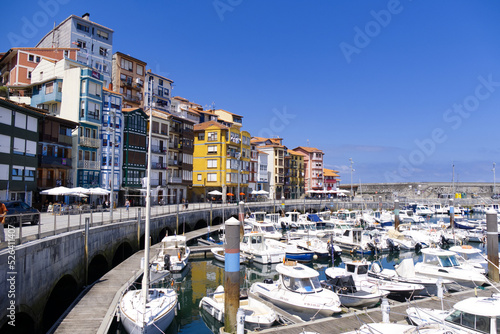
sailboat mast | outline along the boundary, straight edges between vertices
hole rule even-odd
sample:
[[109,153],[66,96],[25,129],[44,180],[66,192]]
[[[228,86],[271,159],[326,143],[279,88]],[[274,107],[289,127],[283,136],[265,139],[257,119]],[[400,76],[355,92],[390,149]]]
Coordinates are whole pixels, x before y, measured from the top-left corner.
[[146,305],[148,301],[149,291],[149,255],[150,251],[149,247],[150,225],[150,217],[151,195],[151,166],[152,162],[151,158],[152,132],[152,106],[151,101],[152,85],[152,81],[153,77],[150,75],[148,80],[149,102],[149,109],[150,113],[149,118],[149,130],[147,164],[147,176],[146,199],[146,207],[145,230],[145,240],[144,263],[144,271],[142,283],[142,295],[143,305]]

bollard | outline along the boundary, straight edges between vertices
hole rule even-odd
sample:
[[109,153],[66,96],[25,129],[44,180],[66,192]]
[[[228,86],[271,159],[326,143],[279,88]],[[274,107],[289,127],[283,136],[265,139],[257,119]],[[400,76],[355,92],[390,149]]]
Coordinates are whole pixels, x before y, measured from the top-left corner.
[[82,211],[80,207],[79,212],[79,229],[81,229],[82,217]]
[[242,240],[244,235],[244,217],[245,219],[244,212],[244,202],[242,201],[240,201],[238,205],[238,219],[240,223],[240,240]]
[[42,222],[41,219],[41,215],[39,215],[38,230],[38,239],[42,238],[41,237],[41,226]]
[[389,323],[390,321],[390,315],[389,317],[390,311],[390,306],[387,298],[385,296],[382,300],[381,308],[382,314],[382,322],[385,323]]
[[71,231],[70,230],[70,213],[68,210],[67,215],[68,215],[67,228],[67,232]]
[[499,283],[499,271],[498,267],[499,263],[498,244],[498,233],[497,212],[494,210],[488,210],[486,214],[487,234],[487,243],[488,265],[488,275],[489,279],[495,282]]
[[22,215],[19,215],[18,218],[19,234],[19,244],[22,244]]
[[141,221],[141,210],[142,209],[138,208],[137,219],[137,244],[139,250],[140,248],[140,243]]
[[56,214],[53,212],[54,220],[54,224],[53,233],[55,236],[56,232]]
[[239,306],[240,284],[240,222],[234,218],[230,218],[225,223],[226,242],[225,251],[225,272],[224,276],[225,282],[224,286],[225,290],[224,317],[225,332],[230,333],[234,333],[236,329],[237,313]]
[[245,313],[244,309],[240,308],[238,308],[237,315],[237,334],[244,334],[245,330],[244,328],[245,320]]
[[399,226],[399,201],[396,199],[394,202],[394,229],[397,230],[398,230]]

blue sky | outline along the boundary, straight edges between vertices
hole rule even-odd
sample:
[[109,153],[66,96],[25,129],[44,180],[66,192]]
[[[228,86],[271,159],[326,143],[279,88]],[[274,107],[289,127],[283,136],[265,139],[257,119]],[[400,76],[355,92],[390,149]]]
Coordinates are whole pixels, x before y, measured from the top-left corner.
[[[499,158],[500,54],[500,20],[500,3],[496,1],[410,1],[300,1],[227,0],[205,1],[108,1],[44,0],[37,2],[8,2],[3,5],[1,45],[4,51],[16,46],[34,46],[50,28],[72,14],[81,15],[89,11],[91,20],[115,30],[113,52],[120,51],[147,62],[150,69],[175,81],[173,93],[206,106],[215,106],[244,116],[244,128],[253,135],[283,137],[286,147],[309,146],[325,151],[325,167],[341,170],[342,183],[350,183],[349,157],[354,160],[353,182],[398,182],[451,181],[453,164],[457,181],[493,181],[492,164]],[[36,29],[28,34],[22,27],[31,22]],[[12,45],[13,37],[20,37],[20,43]]]

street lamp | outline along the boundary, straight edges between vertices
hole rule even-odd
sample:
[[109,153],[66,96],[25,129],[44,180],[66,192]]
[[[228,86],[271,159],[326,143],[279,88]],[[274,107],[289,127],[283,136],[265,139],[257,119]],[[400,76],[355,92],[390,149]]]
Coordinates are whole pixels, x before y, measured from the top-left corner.
[[351,200],[353,196],[353,173],[355,170],[353,168],[353,162],[352,158],[349,158],[351,164],[350,168],[351,174]]

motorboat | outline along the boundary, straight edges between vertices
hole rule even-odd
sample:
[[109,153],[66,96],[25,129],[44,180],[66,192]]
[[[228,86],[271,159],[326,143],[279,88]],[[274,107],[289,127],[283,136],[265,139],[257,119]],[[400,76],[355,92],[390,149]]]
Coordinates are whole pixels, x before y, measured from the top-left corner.
[[423,261],[415,264],[415,274],[426,276],[453,280],[457,283],[466,287],[476,287],[487,283],[486,277],[478,272],[464,266],[459,263],[456,253],[438,248],[426,248],[421,251],[423,255]]
[[388,323],[381,322],[379,323],[366,323],[360,326],[360,328],[353,331],[341,333],[344,334],[376,334],[380,333],[387,334],[458,334],[458,332],[452,330],[447,326],[441,324],[437,324],[417,326],[410,325],[406,324],[392,323],[388,322]]
[[420,216],[430,216],[434,214],[434,212],[428,207],[424,205],[416,205],[414,213]]
[[345,268],[335,267],[330,267],[325,270],[325,275],[329,278],[334,278],[340,276],[351,275],[356,285],[356,288],[360,290],[371,291],[375,289],[390,291],[389,298],[401,299],[406,300],[418,295],[426,288],[422,284],[407,283],[388,281],[369,276],[368,273],[371,262],[367,261],[364,259],[360,261],[356,260],[345,261]]
[[483,214],[486,213],[486,209],[484,205],[482,204],[475,204],[472,209],[473,213]]
[[[215,259],[222,262],[225,262],[225,248],[223,247],[212,247],[211,250],[212,254],[213,254]],[[242,264],[251,262],[251,258],[244,254],[240,252],[240,264]]]
[[325,232],[317,229],[316,222],[321,220],[317,215],[307,214],[307,218],[299,219],[299,221],[293,223],[289,226],[290,232],[291,237],[317,237],[322,238],[325,234]]
[[343,230],[342,234],[337,234],[332,237],[333,242],[341,248],[349,252],[354,253],[365,254],[380,253],[381,251],[380,245],[378,245],[374,239],[370,236],[369,232],[364,230],[360,228],[351,228],[349,229]]
[[251,227],[251,231],[259,232],[264,234],[265,238],[279,240],[282,238],[282,233],[278,232],[274,224],[270,222],[265,221],[266,212],[255,212],[251,214],[250,213],[249,217],[245,218],[244,222]]
[[425,219],[423,216],[417,215],[410,209],[403,209],[399,211],[399,216],[400,222],[405,223],[425,223]]
[[[289,238],[288,241],[290,244],[294,244],[298,247],[307,250],[312,251],[319,257],[327,257],[331,254],[330,251],[330,243],[326,242],[319,238],[315,237],[307,237],[303,238]],[[333,245],[339,249],[334,249],[334,256],[337,252],[341,252],[341,249],[337,246]]]
[[[143,276],[140,290],[129,290],[122,296],[118,307],[121,321],[127,333],[164,333],[173,321],[176,314],[178,302],[178,297],[176,291],[171,288],[151,288],[150,285],[150,230],[151,196],[146,196],[146,207],[145,230],[144,238],[145,244],[144,255]],[[148,164],[147,173],[147,184],[146,193],[151,194],[151,164]],[[148,159],[150,162],[151,152],[151,127],[150,127],[149,140]],[[161,256],[163,261],[164,255]]]
[[461,333],[482,333],[497,334],[498,322],[500,318],[500,298],[495,294],[490,297],[471,297],[460,301],[454,304],[453,308],[447,310],[413,307],[409,307],[406,312],[412,323],[419,325],[423,325],[439,323],[449,326],[450,329],[458,331]]
[[265,242],[268,246],[275,247],[281,249],[286,252],[285,259],[288,260],[292,260],[300,262],[310,262],[314,259],[318,259],[314,251],[313,251],[298,247],[296,244],[285,242],[281,242],[276,240],[270,239],[266,239]]
[[299,221],[300,212],[286,212],[283,217],[280,217],[279,222],[282,229],[284,230],[288,228]]
[[[252,297],[245,293],[240,293],[239,308],[244,309],[245,319],[245,328],[252,331],[270,328],[277,321],[277,316],[274,310],[265,304]],[[199,308],[204,310],[219,322],[224,324],[225,297],[224,288],[221,284],[213,293],[202,298],[199,304]]]
[[449,250],[458,254],[459,255],[458,259],[460,264],[466,265],[473,266],[475,270],[483,274],[488,274],[488,261],[484,258],[480,249],[472,247],[471,245],[463,245],[461,246],[453,246],[449,248]]
[[404,251],[415,250],[419,251],[422,247],[421,243],[415,241],[412,236],[408,234],[404,234],[394,229],[389,229],[387,232],[387,240],[389,247],[391,244],[398,247],[398,249]]
[[318,271],[294,261],[287,261],[277,265],[276,269],[279,273],[279,277],[277,281],[267,278],[262,282],[257,282],[252,284],[250,291],[280,307],[292,312],[305,320],[310,320],[318,315],[325,316],[329,316],[341,312],[339,296],[331,290],[325,289],[320,284]]
[[278,213],[270,213],[265,215],[264,222],[270,223],[274,225],[277,230],[281,229],[281,226],[279,221],[280,219],[280,214]]
[[374,216],[375,220],[379,223],[381,228],[386,228],[390,227],[394,225],[394,214],[386,210],[381,210],[383,211],[376,210],[378,211],[374,211]]
[[468,220],[462,217],[459,218],[455,219],[454,220],[454,225],[456,228],[470,230],[475,229],[479,226],[475,223],[471,222]]
[[254,262],[265,264],[280,263],[285,259],[286,252],[280,248],[274,247],[271,245],[266,244],[263,233],[254,232],[244,234],[243,239],[240,243],[240,251],[248,256],[251,256]]
[[186,236],[171,235],[173,236],[166,236],[162,239],[159,254],[153,262],[151,266],[152,270],[157,267],[164,268],[168,268],[172,272],[180,272],[187,266],[190,255],[190,248],[186,244]]
[[365,290],[356,288],[356,285],[351,275],[341,275],[343,276],[338,276],[321,281],[322,287],[336,292],[342,305],[346,307],[362,308],[366,307],[369,308],[378,304],[382,298],[388,296],[389,291],[377,289]]
[[430,208],[436,216],[437,215],[441,215],[448,214],[449,210],[449,208],[447,205],[443,205],[439,203],[435,203],[431,205]]
[[[368,276],[388,281],[423,285],[424,289],[419,293],[422,295],[437,295],[438,285],[438,278],[429,277],[415,274],[414,263],[412,258],[407,258],[402,260],[399,264],[395,265],[393,269],[382,268],[377,262],[373,262],[368,272]],[[458,290],[457,289],[456,283],[448,279],[441,279],[440,284],[442,284],[444,291]]]

